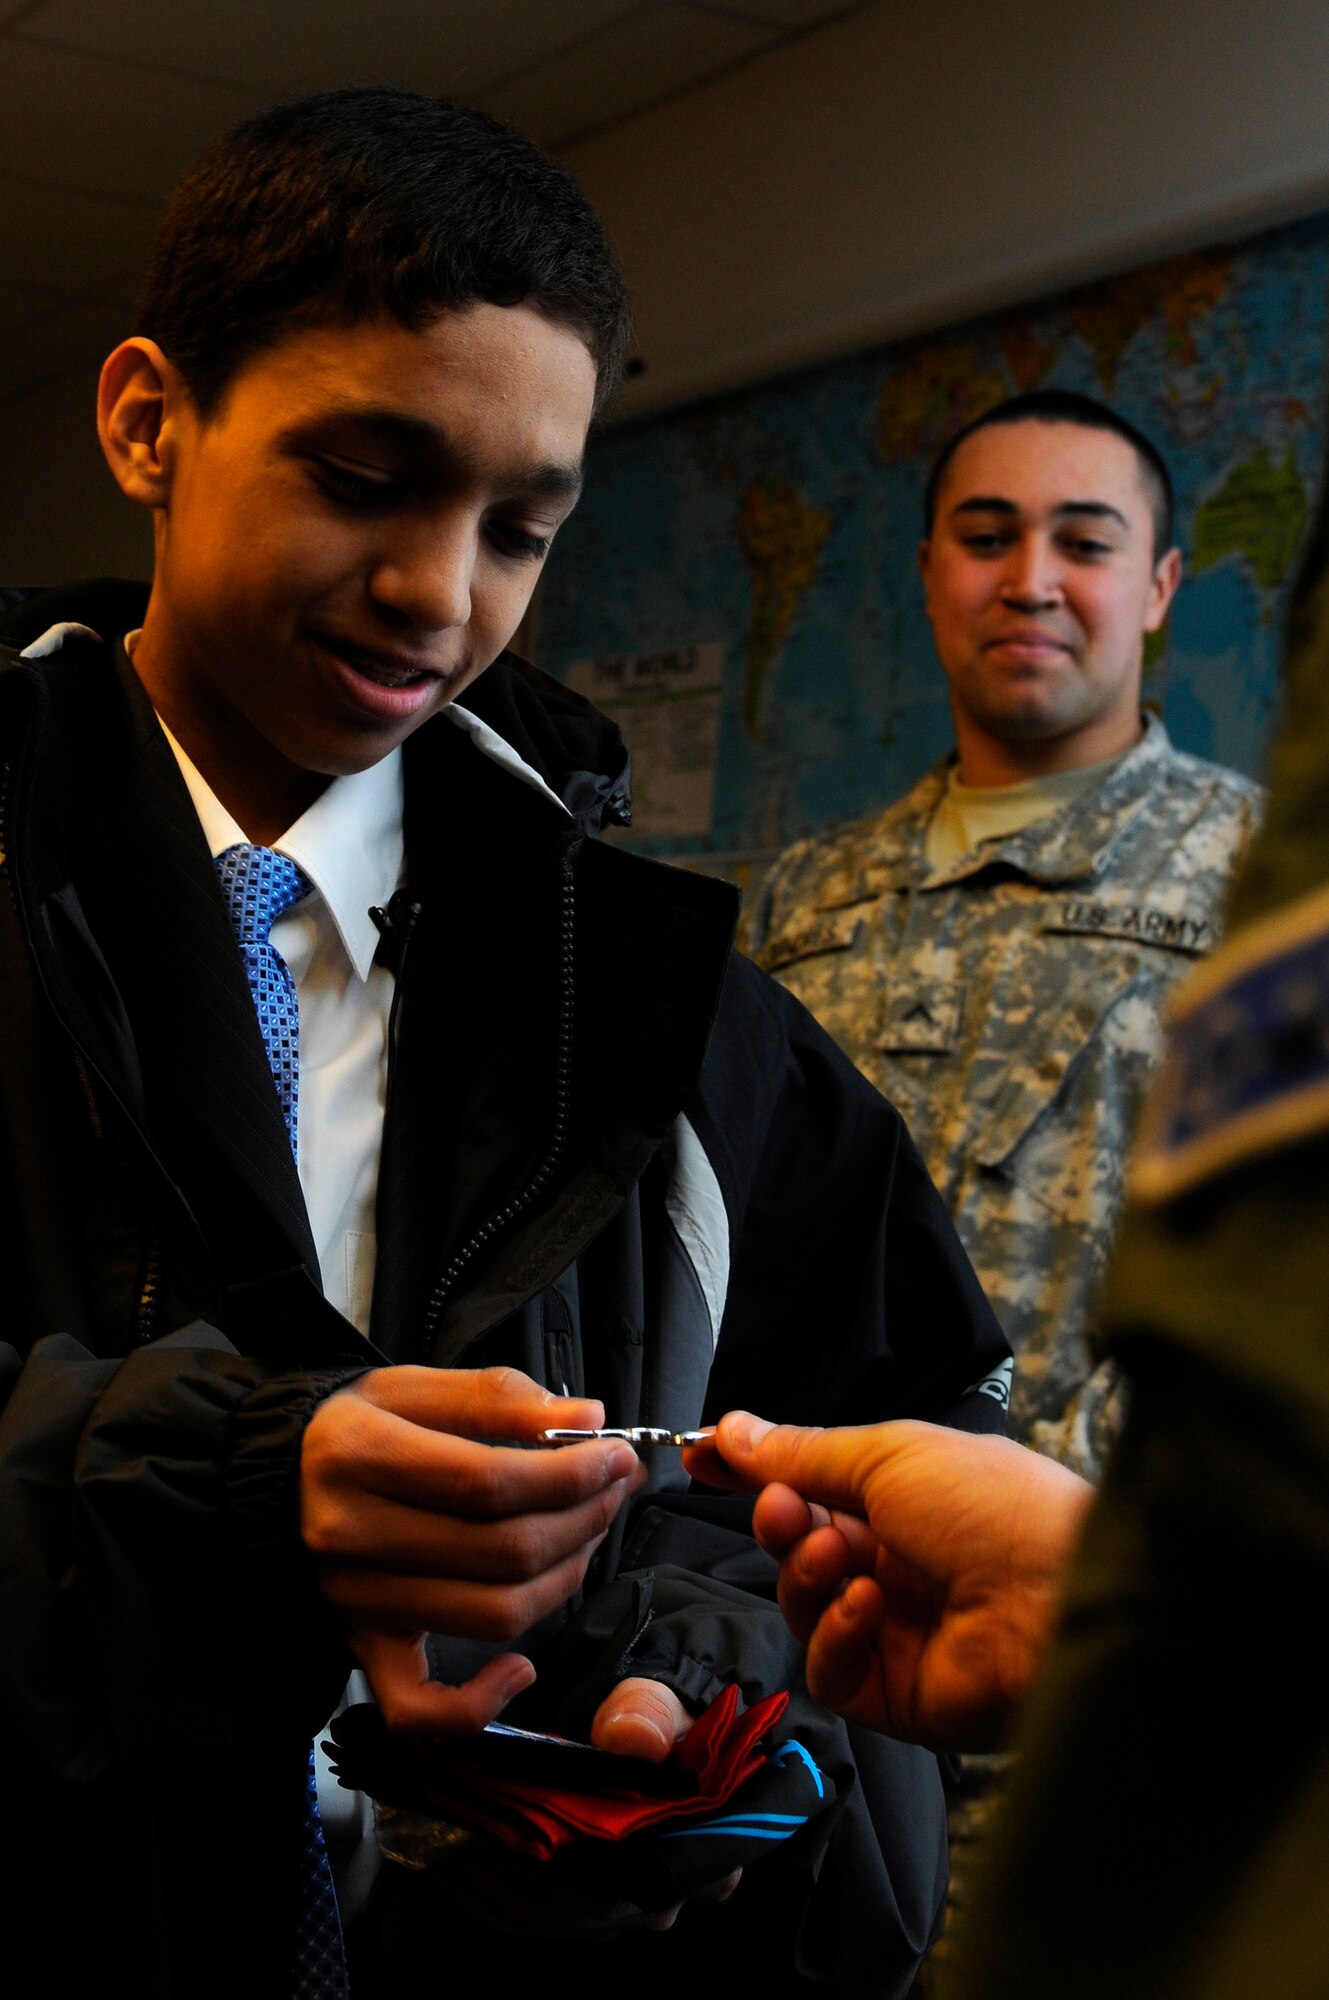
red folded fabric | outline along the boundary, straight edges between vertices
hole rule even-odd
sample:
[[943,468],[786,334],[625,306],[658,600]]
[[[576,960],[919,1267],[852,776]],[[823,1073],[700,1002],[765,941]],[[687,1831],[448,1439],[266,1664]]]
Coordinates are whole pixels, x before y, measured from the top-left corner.
[[[717,1810],[764,1764],[760,1741],[784,1713],[789,1695],[779,1691],[739,1713],[739,1690],[731,1684],[722,1691],[671,1752],[669,1762],[693,1782],[682,1795],[660,1797],[626,1786],[576,1791],[544,1783],[500,1777],[477,1770],[466,1754],[466,1741],[412,1746],[408,1785],[413,1804],[449,1821],[494,1835],[515,1849],[544,1860],[579,1839],[617,1841],[649,1828],[697,1820]],[[338,1760],[347,1779],[375,1791],[373,1760],[344,1745]],[[403,1772],[397,1757],[389,1777],[396,1796],[401,1797]]]

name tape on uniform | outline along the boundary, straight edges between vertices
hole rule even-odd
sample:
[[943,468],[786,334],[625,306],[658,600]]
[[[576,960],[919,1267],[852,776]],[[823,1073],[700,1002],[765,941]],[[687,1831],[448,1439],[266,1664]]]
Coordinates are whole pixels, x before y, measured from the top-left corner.
[[1045,933],[1101,936],[1150,944],[1195,956],[1207,955],[1216,941],[1212,923],[1139,904],[1069,898],[1043,920],[1041,928]]

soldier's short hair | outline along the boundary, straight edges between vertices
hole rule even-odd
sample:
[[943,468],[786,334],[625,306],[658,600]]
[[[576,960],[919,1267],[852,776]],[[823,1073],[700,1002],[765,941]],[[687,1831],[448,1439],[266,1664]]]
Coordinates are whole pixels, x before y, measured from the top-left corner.
[[1002,401],[958,430],[944,445],[931,466],[924,497],[924,535],[931,536],[938,498],[945,474],[958,448],[977,432],[988,427],[1026,422],[1067,423],[1114,433],[1125,440],[1136,453],[1154,521],[1154,557],[1157,562],[1173,545],[1175,521],[1175,495],[1171,476],[1162,454],[1146,435],[1120,413],[1093,398],[1068,390],[1044,389],[1020,394]]
[[479,112],[410,91],[364,86],[314,94],[278,105],[240,123],[208,146],[170,198],[134,327],[157,343],[178,370],[201,413],[211,414],[238,370],[295,326],[334,322],[350,325],[386,314],[412,330],[477,302],[534,307],[583,337],[597,367],[597,411],[618,381],[629,332],[627,288],[601,225],[572,178],[531,143]]

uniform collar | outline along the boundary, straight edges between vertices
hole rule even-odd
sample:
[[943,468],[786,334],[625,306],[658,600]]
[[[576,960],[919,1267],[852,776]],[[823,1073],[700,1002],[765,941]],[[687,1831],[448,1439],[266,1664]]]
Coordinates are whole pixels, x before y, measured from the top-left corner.
[[1090,793],[1059,811],[1045,816],[1003,840],[985,843],[947,868],[929,872],[925,856],[926,829],[945,788],[954,759],[953,753],[931,769],[907,796],[881,844],[877,862],[900,880],[930,890],[968,879],[996,865],[1043,884],[1056,885],[1086,879],[1101,869],[1111,848],[1147,800],[1162,767],[1174,753],[1162,720],[1146,711],[1141,739]]

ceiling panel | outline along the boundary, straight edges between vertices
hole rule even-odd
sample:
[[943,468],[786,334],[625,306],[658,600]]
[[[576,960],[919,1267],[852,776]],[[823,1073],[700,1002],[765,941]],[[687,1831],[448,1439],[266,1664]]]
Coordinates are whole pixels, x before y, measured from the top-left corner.
[[867,0],[723,0],[723,11],[744,16],[758,21],[789,28],[799,28],[812,26],[827,20],[856,11]]
[[624,117],[757,52],[779,36],[777,31],[724,14],[662,3],[640,10],[586,43],[477,98],[482,107],[548,146],[561,144],[585,132]]
[[146,264],[157,215],[157,203],[140,205],[0,177],[0,270],[19,277],[25,285],[69,294],[97,291],[133,276]]
[[467,98],[588,33],[640,9],[638,0],[447,0],[280,0],[210,0],[206,6],[175,0],[48,0],[20,24],[19,34],[143,64],[158,64],[196,75],[238,81],[271,97],[288,93],[334,87],[356,80],[380,81]]
[[0,74],[4,95],[4,116],[0,123],[0,172],[103,193],[158,199],[212,136],[261,104],[259,96],[228,86],[177,78],[151,89],[150,110],[144,104],[145,81],[115,63],[7,39],[0,47]]
[[0,267],[20,281],[0,291],[0,398],[96,360],[126,330],[164,195],[204,144],[238,119],[282,96],[367,78],[448,93],[490,109],[549,146],[563,143],[662,101],[846,8],[842,0],[0,0]]

